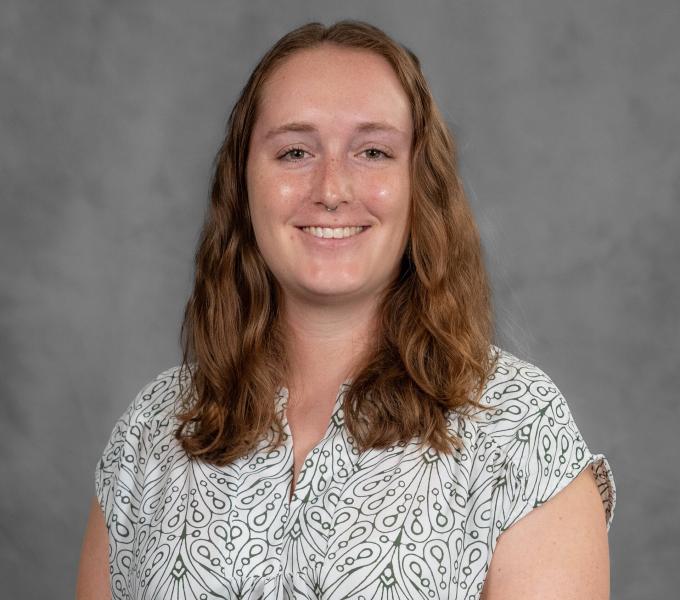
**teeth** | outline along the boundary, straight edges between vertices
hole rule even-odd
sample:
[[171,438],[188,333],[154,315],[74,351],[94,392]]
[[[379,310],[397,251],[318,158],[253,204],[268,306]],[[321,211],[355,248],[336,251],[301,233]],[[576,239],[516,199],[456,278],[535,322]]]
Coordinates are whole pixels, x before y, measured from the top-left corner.
[[333,238],[337,239],[349,237],[361,232],[367,227],[358,227],[331,228],[311,227],[302,227],[303,231],[310,233],[316,237],[323,238]]

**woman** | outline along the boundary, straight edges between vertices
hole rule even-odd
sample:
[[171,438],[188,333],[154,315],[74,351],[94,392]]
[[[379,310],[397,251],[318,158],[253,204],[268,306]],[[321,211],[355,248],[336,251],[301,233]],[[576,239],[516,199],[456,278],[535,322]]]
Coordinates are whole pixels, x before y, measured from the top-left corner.
[[227,135],[217,157],[210,207],[196,259],[196,279],[182,329],[183,364],[165,371],[144,387],[116,424],[96,470],[96,485],[78,582],[79,598],[214,598],[530,598],[609,597],[608,533],[615,502],[614,480],[605,456],[590,453],[559,390],[542,370],[493,345],[490,300],[478,234],[458,176],[453,143],[430,94],[416,57],[377,28],[362,22],[342,21],[328,28],[313,22],[286,34],[259,62],[231,113]]

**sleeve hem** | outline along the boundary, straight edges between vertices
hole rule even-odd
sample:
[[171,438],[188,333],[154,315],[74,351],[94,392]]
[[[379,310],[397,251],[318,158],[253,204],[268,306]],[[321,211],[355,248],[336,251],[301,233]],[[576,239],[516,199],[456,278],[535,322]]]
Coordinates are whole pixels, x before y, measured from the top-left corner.
[[[96,462],[95,473],[95,496],[97,499],[98,504],[101,510],[104,515],[105,521],[107,521],[106,508],[104,496],[103,484],[102,479],[102,460],[101,458]],[[108,528],[108,521],[107,526]]]
[[[544,504],[560,492],[589,466],[593,471],[602,503],[604,508],[607,532],[609,532],[613,518],[616,501],[616,489],[612,471],[608,461],[604,454],[590,454],[584,463],[576,469],[571,471],[569,475],[565,475],[556,485],[544,500],[536,501],[532,504],[528,502],[524,503],[520,511],[507,517],[500,529],[501,534],[536,508]],[[523,495],[527,493],[526,487],[527,486],[526,472],[522,478],[521,488],[517,491]]]
[[605,512],[607,532],[609,532],[613,519],[616,502],[616,487],[612,470],[608,461],[604,454],[593,454],[589,463],[593,471]]

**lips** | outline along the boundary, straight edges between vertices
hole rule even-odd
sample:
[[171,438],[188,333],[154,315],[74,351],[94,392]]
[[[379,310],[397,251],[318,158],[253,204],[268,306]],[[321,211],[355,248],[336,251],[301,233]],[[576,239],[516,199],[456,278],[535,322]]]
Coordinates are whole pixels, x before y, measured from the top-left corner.
[[322,228],[313,226],[304,228],[300,227],[296,227],[302,236],[303,241],[315,248],[329,250],[352,246],[357,243],[370,228],[370,226],[362,228],[349,227],[345,228],[335,227]]
[[345,240],[359,235],[365,231],[368,227],[354,226],[332,227],[309,226],[300,228],[303,232],[320,240]]
[[336,228],[355,227],[362,227],[367,228],[371,226],[363,224],[345,224],[335,223],[333,224],[309,224],[301,226],[295,226],[299,229],[303,229],[305,227],[314,227],[334,229]]

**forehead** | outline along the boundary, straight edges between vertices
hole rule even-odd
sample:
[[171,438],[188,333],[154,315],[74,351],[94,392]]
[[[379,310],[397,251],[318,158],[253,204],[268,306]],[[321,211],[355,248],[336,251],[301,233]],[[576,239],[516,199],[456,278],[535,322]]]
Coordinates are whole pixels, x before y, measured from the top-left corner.
[[371,51],[327,45],[299,51],[286,59],[270,74],[261,91],[258,113],[258,122],[260,126],[272,127],[286,121],[340,122],[371,121],[388,123],[406,132],[411,132],[411,110],[408,97],[390,63],[384,58]]

